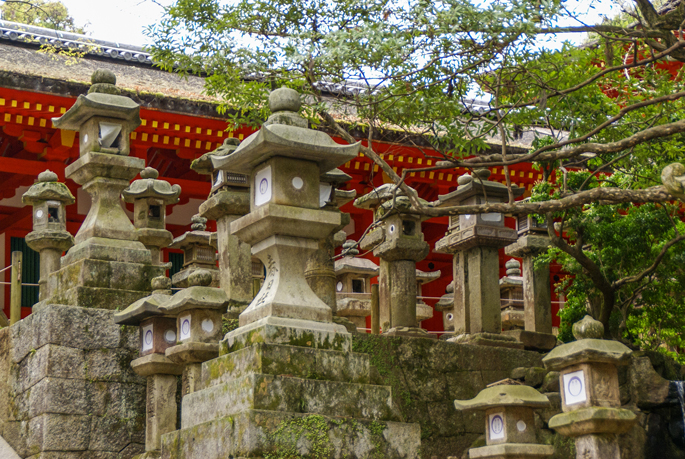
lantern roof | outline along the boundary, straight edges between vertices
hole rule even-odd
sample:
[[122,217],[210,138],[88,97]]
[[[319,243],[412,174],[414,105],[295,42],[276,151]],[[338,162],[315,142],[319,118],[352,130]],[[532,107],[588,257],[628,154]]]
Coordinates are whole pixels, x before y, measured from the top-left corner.
[[127,325],[138,325],[145,319],[151,317],[164,315],[165,313],[159,309],[160,305],[172,297],[171,292],[171,280],[166,277],[157,277],[152,280],[152,286],[153,290],[152,294],[136,301],[122,311],[118,312],[114,314],[114,322],[118,324]]
[[61,129],[79,131],[84,123],[94,116],[98,116],[120,120],[129,125],[134,129],[141,124],[139,113],[141,107],[129,97],[120,95],[120,91],[116,86],[116,76],[110,70],[98,69],[91,76],[92,85],[87,95],[79,95],[75,104],[65,113],[60,117],[52,119],[53,127]]
[[485,410],[493,408],[510,406],[519,407],[542,408],[549,407],[550,403],[547,397],[532,387],[523,385],[496,385],[482,390],[475,398],[468,400],[455,400],[454,403],[457,410],[467,411],[476,410]]
[[[439,195],[438,200],[433,204],[438,207],[457,205],[469,198],[475,196],[484,196],[488,198],[508,198],[508,190],[505,184],[488,180],[491,174],[489,170],[485,169],[480,169],[474,172],[475,178],[469,174],[462,175],[458,179],[458,186],[456,190],[445,195]],[[524,193],[525,189],[512,184],[512,191],[515,197],[519,197]]]
[[22,195],[22,202],[26,205],[36,205],[49,200],[58,201],[62,202],[66,205],[70,205],[75,202],[75,198],[65,184],[57,181],[59,177],[54,172],[47,170],[38,175],[38,180]]
[[132,182],[128,188],[122,191],[125,202],[133,202],[138,199],[147,198],[155,198],[164,200],[166,204],[173,204],[178,202],[181,191],[181,187],[177,184],[171,185],[168,181],[158,179],[158,171],[150,167],[146,167],[140,174],[141,178]]

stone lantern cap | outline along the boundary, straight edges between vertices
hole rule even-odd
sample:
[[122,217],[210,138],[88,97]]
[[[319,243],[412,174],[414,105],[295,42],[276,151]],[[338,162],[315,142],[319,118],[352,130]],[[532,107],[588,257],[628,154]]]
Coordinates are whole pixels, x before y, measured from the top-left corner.
[[419,284],[423,285],[431,282],[438,279],[441,275],[441,271],[426,272],[416,269],[416,279]]
[[194,309],[206,309],[219,310],[226,309],[229,299],[224,290],[217,288],[209,287],[213,279],[212,275],[210,271],[201,269],[194,272],[188,276],[189,287],[184,289],[177,293],[159,307],[165,313],[176,315],[184,311]]
[[441,297],[435,305],[435,309],[438,311],[443,311],[451,309],[454,307],[454,280],[447,285],[445,294],[441,296]]
[[348,273],[360,275],[360,276],[369,278],[377,276],[380,268],[373,262],[365,258],[359,258],[352,256],[346,256],[335,261],[335,271],[336,275],[340,275]]
[[191,230],[174,239],[169,248],[178,249],[183,249],[194,244],[212,246],[215,250],[217,247],[217,239],[216,234],[205,230],[207,219],[198,215],[192,217]]
[[216,149],[206,153],[192,161],[190,168],[199,174],[204,175],[211,175],[215,169],[212,163],[212,157],[224,157],[230,155],[237,149],[240,144],[240,139],[230,137],[223,140],[223,143]]
[[600,339],[604,333],[604,326],[587,314],[584,319],[573,325],[573,333],[577,341],[555,347],[549,354],[542,359],[546,367],[551,370],[559,370],[580,363],[609,363],[615,365],[625,365],[629,364],[632,351],[625,345],[617,341]]
[[98,69],[91,76],[92,85],[87,95],[79,95],[77,101],[65,114],[60,117],[52,119],[54,127],[60,129],[79,131],[85,122],[95,116],[117,119],[124,121],[133,129],[141,124],[139,113],[140,107],[137,103],[128,97],[120,95],[120,91],[116,86],[116,76],[110,70]]
[[[439,195],[437,201],[432,204],[436,207],[440,207],[456,205],[473,196],[487,196],[487,198],[508,198],[508,191],[506,185],[496,182],[487,180],[491,174],[489,170],[485,169],[475,170],[476,179],[468,174],[462,175],[458,180],[459,185],[456,190],[445,195]],[[521,196],[525,191],[525,189],[512,184],[512,191],[515,197]]]
[[[397,198],[402,197],[406,197],[406,193],[400,188],[398,188],[392,183],[388,183],[378,187],[366,194],[356,199],[353,205],[358,208],[370,210],[376,209],[382,203],[392,199],[394,195]],[[397,189],[396,192],[393,191],[397,188]]]
[[483,390],[474,398],[470,400],[455,400],[454,403],[457,410],[465,411],[486,410],[498,407],[510,406],[515,407],[546,408],[549,407],[550,403],[548,398],[532,387],[523,385],[497,385]]
[[352,178],[351,176],[338,168],[334,168],[321,174],[319,179],[323,182],[332,184],[338,186],[351,180]]
[[166,313],[158,308],[159,306],[171,298],[171,280],[166,277],[157,277],[152,280],[152,286],[153,290],[152,294],[136,301],[124,310],[114,314],[114,322],[118,324],[127,325],[138,325],[145,319],[156,316],[161,316]]
[[49,200],[62,202],[66,205],[70,205],[74,203],[75,199],[68,188],[64,183],[58,182],[58,175],[49,170],[46,170],[38,175],[38,181],[31,186],[22,197],[22,202],[26,205],[36,205]]
[[232,154],[220,157],[212,155],[211,160],[214,168],[236,173],[249,174],[258,166],[273,157],[288,157],[317,163],[321,173],[334,169],[356,157],[361,146],[360,142],[349,145],[338,144],[324,132],[308,129],[306,120],[297,114],[301,104],[298,93],[294,90],[284,87],[272,92],[269,97],[269,105],[273,113],[260,129],[242,142]]
[[125,202],[133,202],[138,199],[149,198],[156,198],[165,201],[166,204],[173,204],[178,202],[181,191],[181,187],[177,184],[171,185],[168,181],[158,179],[159,173],[154,168],[146,167],[140,174],[141,178],[132,182],[129,187],[122,192]]

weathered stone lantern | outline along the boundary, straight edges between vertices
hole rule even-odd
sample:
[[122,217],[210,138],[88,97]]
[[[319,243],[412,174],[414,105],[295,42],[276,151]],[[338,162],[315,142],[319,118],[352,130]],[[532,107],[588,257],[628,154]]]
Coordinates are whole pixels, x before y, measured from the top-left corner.
[[178,287],[185,288],[189,285],[188,280],[189,276],[194,272],[198,270],[207,270],[212,276],[212,286],[220,286],[220,273],[216,266],[217,234],[205,230],[207,219],[198,215],[191,217],[191,230],[174,239],[169,247],[175,249],[182,249],[184,257],[183,269],[172,276],[172,284]]
[[26,205],[33,205],[33,231],[26,236],[25,240],[29,247],[40,253],[39,301],[51,297],[48,288],[48,278],[51,273],[57,271],[60,266],[60,258],[63,252],[73,246],[75,238],[66,230],[66,217],[65,206],[73,204],[75,199],[65,184],[58,182],[58,177],[54,172],[47,170],[39,174],[37,182],[32,185],[22,197],[22,202]]
[[535,258],[542,253],[546,252],[549,246],[549,240],[546,223],[540,221],[533,215],[522,216],[517,217],[517,230],[519,237],[517,241],[505,248],[505,253],[510,256],[521,257],[523,262],[522,266],[524,326],[522,330],[509,331],[508,334],[515,337],[528,349],[551,350],[556,344],[556,338],[552,333],[551,293],[549,263],[535,262]]
[[336,168],[321,174],[319,186],[320,191],[319,204],[322,210],[339,213],[341,217],[341,224],[332,230],[328,236],[319,241],[319,249],[308,258],[304,274],[309,286],[319,298],[329,306],[335,316],[337,311],[336,294],[336,275],[333,257],[335,249],[344,243],[346,235],[341,229],[351,222],[349,214],[341,213],[339,208],[356,197],[356,190],[343,190],[337,189],[343,184],[351,179],[349,175]]
[[392,184],[386,184],[355,200],[354,205],[359,208],[374,210],[374,222],[379,222],[379,226],[370,231],[360,242],[360,247],[364,250],[373,249],[373,254],[381,259],[379,281],[380,305],[380,322],[384,333],[392,335],[404,335],[424,337],[431,337],[426,331],[418,327],[417,314],[417,293],[416,263],[427,256],[430,247],[424,240],[421,230],[421,216],[402,212],[410,208],[410,199]]
[[252,246],[252,251],[265,265],[268,273],[264,285],[257,296],[239,318],[240,327],[226,337],[242,333],[247,325],[266,324],[275,317],[319,322],[319,326],[335,331],[345,328],[332,324],[332,309],[315,295],[304,278],[304,262],[319,246],[319,241],[329,236],[342,222],[340,213],[321,210],[320,175],[356,157],[360,145],[339,145],[323,132],[307,129],[307,121],[296,114],[301,104],[298,92],[284,87],[271,93],[269,101],[272,114],[259,131],[243,141],[236,151],[222,158],[211,158],[215,167],[229,172],[250,175],[250,214],[231,223],[231,233]]
[[523,329],[525,324],[523,302],[523,280],[521,276],[520,263],[514,259],[510,259],[504,264],[507,269],[506,275],[499,280],[501,304],[502,328],[505,331],[516,329]]
[[[499,213],[483,213],[485,214],[451,216],[447,235],[436,243],[435,251],[454,254],[455,303],[455,338],[458,342],[509,347],[521,347],[514,338],[502,335],[499,287],[499,249],[516,241],[516,231],[505,226],[504,215]],[[441,195],[435,205],[441,207],[505,202],[508,198],[508,191],[505,185],[487,180],[491,173],[486,169],[476,170],[474,178],[467,174],[459,177],[457,190],[445,195]],[[516,198],[525,191],[521,188],[512,185],[512,192]]]
[[636,416],[632,411],[621,408],[617,366],[630,364],[631,349],[617,341],[600,339],[604,336],[604,325],[588,316],[573,325],[573,333],[576,341],[556,347],[542,360],[546,368],[559,372],[562,412],[549,420],[549,427],[563,435],[575,438],[576,457],[586,459],[620,459],[620,452],[616,436],[629,431],[636,422]]
[[183,367],[173,362],[165,356],[165,350],[176,344],[176,320],[166,315],[158,306],[171,298],[171,281],[166,277],[159,277],[152,280],[152,294],[135,302],[124,310],[114,315],[115,323],[123,325],[138,325],[140,332],[140,357],[131,362],[131,366],[136,373],[147,378],[146,429],[146,452],[159,451],[161,435],[176,430],[177,410],[176,398],[177,386],[177,375],[182,374]]
[[222,315],[226,310],[228,303],[228,297],[222,289],[210,287],[213,279],[209,271],[201,269],[195,271],[188,276],[187,281],[189,286],[176,294],[160,305],[160,311],[176,318],[176,328],[177,344],[165,350],[165,356],[175,363],[185,365],[183,372],[183,396],[195,391],[200,381],[201,363],[218,356],[218,343],[222,336]]
[[532,387],[521,385],[494,385],[481,391],[474,399],[465,401],[455,400],[455,407],[459,410],[467,411],[474,410],[485,411],[486,425],[486,446],[469,450],[469,457],[474,459],[478,458],[487,459],[539,459],[551,456],[554,452],[553,446],[537,444],[534,410],[549,407],[549,399]]
[[440,271],[426,272],[416,269],[417,289],[417,303],[416,307],[417,313],[417,320],[420,324],[424,320],[432,318],[434,314],[434,309],[425,302],[422,297],[423,295],[423,285],[424,285],[438,279],[440,276]]
[[[83,190],[90,194],[92,202],[89,212],[75,237],[75,244],[61,260],[61,270],[49,279],[51,293],[55,303],[114,309],[127,307],[136,300],[149,294],[151,279],[163,275],[165,267],[153,264],[150,252],[139,240],[138,232],[124,211],[121,200],[121,193],[144,167],[144,159],[129,156],[129,134],[140,124],[139,105],[128,97],[123,96],[115,85],[116,79],[112,71],[96,70],[92,77],[93,84],[85,96],[81,95],[70,109],[62,116],[53,120],[54,128],[80,131],[80,157],[65,169],[66,176],[82,186]],[[75,270],[94,272],[116,271],[119,276],[73,276]]]
[[211,158],[215,157],[220,158],[229,155],[238,148],[240,141],[235,138],[227,138],[220,147],[213,151],[209,152],[192,162],[191,168],[200,174],[211,175],[212,181],[211,193],[206,201],[200,205],[199,213],[202,217],[216,221],[217,227],[217,243],[219,266],[219,285],[227,294],[229,298],[228,310],[230,315],[235,318],[245,309],[253,297],[253,284],[251,272],[252,262],[250,246],[229,232],[231,222],[243,216],[249,212],[249,188],[248,177],[243,174],[237,174],[214,168]]
[[134,225],[138,232],[139,239],[151,252],[152,263],[158,265],[162,264],[161,249],[170,245],[173,240],[172,234],[166,230],[165,222],[166,214],[166,206],[177,203],[182,189],[179,185],[171,185],[166,181],[158,179],[158,172],[150,167],[146,167],[140,174],[141,179],[133,181],[129,187],[121,193],[125,201],[134,203]]
[[446,288],[446,292],[435,305],[435,310],[443,314],[443,329],[447,332],[454,332],[454,281],[451,281]]
[[369,259],[355,257],[360,253],[356,248],[356,242],[350,240],[343,244],[343,256],[335,261],[336,286],[337,298],[337,315],[347,318],[354,323],[357,328],[366,328],[366,317],[371,314],[371,284],[370,280],[378,275],[379,267]]

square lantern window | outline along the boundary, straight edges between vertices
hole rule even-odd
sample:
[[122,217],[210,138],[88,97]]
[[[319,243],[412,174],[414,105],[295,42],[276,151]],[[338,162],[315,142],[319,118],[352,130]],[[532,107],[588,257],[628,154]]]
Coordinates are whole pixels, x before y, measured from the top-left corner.
[[516,222],[517,231],[519,235],[536,232],[537,233],[547,233],[547,225],[546,221],[539,221],[538,218],[532,215],[521,215],[517,217]]
[[232,187],[245,188],[249,187],[248,178],[246,175],[233,173],[221,170],[216,170],[218,171],[214,171],[212,181],[212,186],[211,190],[212,192],[223,187]]
[[148,211],[148,218],[151,220],[157,220],[157,221],[161,220],[161,206],[157,205],[150,205]]
[[99,134],[98,141],[101,147],[106,148],[119,149],[121,145],[122,124],[107,122],[99,122]]
[[355,293],[365,293],[364,289],[364,285],[365,283],[363,279],[352,279],[352,292]]
[[415,221],[409,220],[403,220],[402,223],[402,229],[403,235],[408,236],[415,236],[417,226]]
[[59,211],[59,207],[53,205],[49,205],[48,208],[48,223],[58,223],[60,222]]

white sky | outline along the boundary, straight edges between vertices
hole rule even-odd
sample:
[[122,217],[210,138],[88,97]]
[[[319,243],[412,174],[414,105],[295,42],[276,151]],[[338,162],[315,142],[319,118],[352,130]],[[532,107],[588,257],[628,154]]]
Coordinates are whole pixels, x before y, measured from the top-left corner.
[[[149,43],[143,32],[147,25],[153,24],[161,18],[163,10],[160,5],[171,5],[174,0],[62,0],[74,19],[77,26],[87,24],[86,29],[87,33],[94,38],[122,43],[142,46]],[[566,4],[569,9],[584,13],[585,19],[588,23],[594,23],[600,15],[615,16],[619,11],[616,1],[606,0],[567,0]],[[567,34],[563,38],[577,43],[581,42],[583,37],[579,34]],[[597,6],[589,9],[588,5]]]

